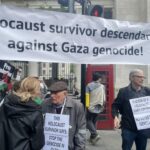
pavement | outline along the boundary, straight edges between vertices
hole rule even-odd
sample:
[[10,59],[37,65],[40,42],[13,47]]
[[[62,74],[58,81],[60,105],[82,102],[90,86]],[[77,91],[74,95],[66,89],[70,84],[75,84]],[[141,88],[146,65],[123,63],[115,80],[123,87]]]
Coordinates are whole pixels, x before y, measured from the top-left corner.
[[[98,132],[101,138],[96,144],[97,145],[93,145],[88,142],[89,137],[90,135],[88,131],[87,132],[87,139],[86,150],[121,150],[121,130],[119,129],[115,130],[98,130]],[[150,150],[150,139],[148,139],[147,149],[145,150]],[[135,146],[134,144],[132,150],[136,150]]]

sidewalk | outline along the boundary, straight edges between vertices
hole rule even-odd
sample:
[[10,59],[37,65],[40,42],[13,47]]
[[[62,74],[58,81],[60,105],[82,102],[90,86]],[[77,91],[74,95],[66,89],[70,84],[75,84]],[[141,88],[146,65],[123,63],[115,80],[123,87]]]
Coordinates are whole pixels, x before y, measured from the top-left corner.
[[[88,141],[89,136],[89,132],[87,130],[87,139],[86,150],[121,150],[121,133],[120,129],[116,130],[98,130],[99,134],[101,138],[96,145],[91,145]],[[147,150],[150,150],[150,138],[148,141]],[[136,150],[136,149],[134,144],[132,150]]]
[[87,130],[87,143],[86,150],[121,150],[121,141],[120,134],[120,130],[115,130],[117,131],[111,130],[98,130],[99,134],[101,138],[96,145],[91,145],[88,141],[89,136],[89,132]]

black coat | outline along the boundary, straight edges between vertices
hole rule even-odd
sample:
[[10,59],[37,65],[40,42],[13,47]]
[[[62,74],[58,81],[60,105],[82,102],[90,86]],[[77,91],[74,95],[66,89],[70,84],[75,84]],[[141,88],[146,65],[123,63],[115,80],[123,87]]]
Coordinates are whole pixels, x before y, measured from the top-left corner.
[[40,105],[36,104],[33,100],[30,99],[27,103],[20,102],[20,98],[17,96],[12,94],[10,95],[9,95],[5,98],[4,103],[0,109],[0,130],[1,134],[0,139],[2,142],[0,148],[2,150],[39,150],[43,147],[44,143],[44,139],[43,122],[43,118]]
[[[129,86],[122,88],[119,90],[117,97],[113,103],[112,106],[112,113],[113,117],[118,116],[118,113],[120,113],[122,117],[121,122],[121,128],[125,128],[136,132],[137,130],[136,124],[134,119],[131,107],[129,100],[129,99],[141,97],[148,96],[150,96],[150,89],[146,87],[142,87],[142,88],[139,92],[135,92],[131,86],[130,84]],[[144,130],[140,130],[141,133],[146,135],[147,136],[145,133],[150,133],[150,129],[146,129]],[[149,136],[150,138],[150,135]]]

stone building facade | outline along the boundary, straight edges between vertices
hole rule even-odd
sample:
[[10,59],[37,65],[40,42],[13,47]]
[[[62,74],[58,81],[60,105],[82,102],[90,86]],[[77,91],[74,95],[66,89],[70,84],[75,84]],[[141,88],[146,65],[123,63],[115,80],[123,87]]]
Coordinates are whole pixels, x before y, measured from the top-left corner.
[[[128,21],[136,23],[137,22],[142,22],[146,23],[150,22],[150,0],[91,0],[92,5],[97,4],[102,5],[104,8],[106,18],[110,16],[114,19],[121,21]],[[139,68],[144,70],[146,77],[145,84],[149,86],[150,84],[150,69],[149,65],[140,65],[118,64],[114,65],[114,87],[116,91],[115,93],[117,93],[118,89],[123,86],[127,85],[129,82],[128,75],[130,71],[131,70],[135,68]],[[60,10],[61,8],[57,1],[58,0],[0,0],[0,4],[7,4],[28,7],[32,8],[36,8],[52,10]],[[75,70],[77,81],[77,88],[80,89],[81,85],[80,86],[81,76],[81,68],[80,64],[75,66]],[[30,62],[29,64],[29,68],[30,68],[28,73],[29,75],[34,74],[38,74],[39,71],[37,69],[37,63]],[[79,3],[75,2],[75,7],[76,13],[81,13],[81,6]]]

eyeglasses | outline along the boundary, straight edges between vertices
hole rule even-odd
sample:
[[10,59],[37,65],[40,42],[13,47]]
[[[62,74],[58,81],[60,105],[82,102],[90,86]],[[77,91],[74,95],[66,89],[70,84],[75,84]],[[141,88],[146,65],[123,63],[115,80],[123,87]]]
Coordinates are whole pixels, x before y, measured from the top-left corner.
[[142,79],[147,79],[143,76],[134,75],[134,77],[136,77]]

